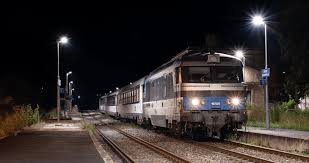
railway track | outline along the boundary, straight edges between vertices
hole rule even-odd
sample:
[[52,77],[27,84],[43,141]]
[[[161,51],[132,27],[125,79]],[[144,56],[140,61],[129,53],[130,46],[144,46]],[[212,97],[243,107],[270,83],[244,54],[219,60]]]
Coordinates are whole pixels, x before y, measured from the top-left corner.
[[278,150],[268,148],[259,146],[246,144],[238,142],[233,141],[229,141],[227,140],[223,142],[226,143],[230,145],[241,147],[245,148],[259,151],[263,152],[277,155],[285,157],[290,158],[297,160],[300,160],[305,162],[309,162],[309,157],[307,156],[296,154],[286,152]]
[[101,136],[106,143],[113,149],[124,162],[129,163],[134,163],[135,161],[127,154],[113,141],[107,137],[97,128],[96,129],[97,133]]
[[251,162],[266,163],[276,163],[265,159],[264,159],[252,156],[242,153],[236,152],[225,148],[219,147],[221,146],[207,144],[203,144],[203,145],[200,146],[203,147],[209,150],[210,148],[210,150],[226,154],[230,156],[232,156],[243,160],[247,160]]
[[[158,146],[152,144],[146,141],[134,136],[127,133],[114,127],[110,126],[107,126],[110,128],[127,137],[155,152],[172,161],[172,162],[183,163],[188,163],[190,162],[186,160],[164,149]],[[96,129],[97,131],[102,138],[110,145],[125,162],[131,163],[136,162],[125,151],[121,149],[121,147],[117,145],[114,141],[110,139],[106,136],[97,128]]]
[[[211,143],[198,143],[192,140],[192,143],[198,145],[198,147],[206,149],[209,151],[211,151],[224,154],[224,155],[231,156],[231,158],[236,158],[235,162],[239,162],[239,160],[242,160],[250,162],[255,162],[268,163],[279,162],[275,160],[270,157],[260,156],[253,154],[239,151],[233,149],[240,147],[245,150],[247,149],[253,151],[261,152],[267,154],[271,154],[300,161],[305,162],[309,162],[309,157],[301,155],[280,151],[268,148],[257,146],[231,141],[227,141]],[[160,155],[173,162],[191,162],[180,157],[175,154],[170,152],[165,149],[154,144],[144,140],[138,137],[132,135],[111,125],[104,125],[111,129],[132,140],[144,146]],[[118,154],[125,162],[137,162],[131,157],[124,151],[114,142],[106,136],[97,128],[97,131],[102,137]]]

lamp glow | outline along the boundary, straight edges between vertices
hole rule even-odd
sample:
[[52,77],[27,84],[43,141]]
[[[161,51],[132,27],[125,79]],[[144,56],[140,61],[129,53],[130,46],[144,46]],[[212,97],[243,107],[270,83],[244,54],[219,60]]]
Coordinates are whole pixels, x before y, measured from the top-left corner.
[[235,51],[235,56],[239,58],[243,58],[244,56],[244,52],[242,50],[239,50]]
[[252,18],[252,23],[257,26],[265,24],[264,19],[261,15],[257,15]]
[[64,36],[60,38],[59,43],[64,44],[68,43],[68,38]]

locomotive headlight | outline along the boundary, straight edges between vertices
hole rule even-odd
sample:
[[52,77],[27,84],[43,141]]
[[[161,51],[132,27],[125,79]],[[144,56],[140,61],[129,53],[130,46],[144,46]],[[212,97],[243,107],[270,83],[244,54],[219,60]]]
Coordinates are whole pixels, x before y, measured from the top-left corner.
[[239,106],[241,101],[238,97],[235,97],[231,99],[231,104],[235,106]]
[[193,106],[197,106],[200,105],[200,100],[197,98],[193,98],[192,100],[191,98],[191,103]]

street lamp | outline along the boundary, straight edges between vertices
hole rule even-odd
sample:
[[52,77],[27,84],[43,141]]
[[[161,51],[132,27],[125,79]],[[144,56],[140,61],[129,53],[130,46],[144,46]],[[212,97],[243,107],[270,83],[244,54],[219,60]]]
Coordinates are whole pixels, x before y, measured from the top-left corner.
[[244,56],[244,52],[241,50],[236,50],[235,52],[235,56],[239,58],[243,58]]
[[243,67],[243,79],[245,82],[245,59],[244,52],[241,50],[237,50],[235,51],[234,52],[236,57],[240,59],[242,63]]
[[70,99],[69,102],[69,109],[71,112],[72,108],[71,110],[72,104],[72,93],[73,87],[72,89],[73,81],[70,81],[69,84],[69,92],[68,90],[69,95],[68,95]]
[[72,71],[68,71],[70,72],[66,73],[66,89],[65,87],[66,91],[66,94],[69,94],[68,85],[68,76],[72,74]]
[[65,102],[66,106],[65,104],[65,110],[66,110],[70,109],[69,104],[70,106],[68,99],[70,97],[69,93],[71,92],[69,92],[68,79],[69,75],[73,74],[72,73],[72,71],[70,71],[66,73],[66,78],[65,93]]
[[70,96],[72,96],[72,94],[75,89],[73,87],[70,92]]
[[64,36],[60,38],[57,42],[57,54],[58,58],[57,71],[58,69],[57,74],[57,120],[59,123],[60,119],[60,90],[61,82],[59,72],[59,58],[60,48],[60,44],[66,44],[68,42],[68,38]]
[[[265,22],[263,17],[260,15],[256,15],[252,17],[252,21],[253,25],[258,26],[264,25],[265,49],[265,69],[266,71],[268,67],[267,60],[267,30],[267,26]],[[265,79],[264,94],[265,92],[264,97],[265,104],[264,102],[265,107],[266,117],[266,128],[269,129],[270,127],[270,123],[269,108],[269,104],[268,85],[268,78],[266,75]]]

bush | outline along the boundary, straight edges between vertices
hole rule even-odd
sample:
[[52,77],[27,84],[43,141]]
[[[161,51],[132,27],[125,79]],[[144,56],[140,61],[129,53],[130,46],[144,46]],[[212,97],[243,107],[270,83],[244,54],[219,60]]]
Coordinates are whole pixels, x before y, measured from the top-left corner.
[[57,119],[57,110],[58,109],[54,108],[48,112],[45,117],[45,118],[50,119]]
[[282,102],[281,105],[280,103],[278,107],[281,109],[285,110],[294,109],[295,109],[295,107],[297,104],[294,99],[291,99],[287,102]]
[[[270,118],[271,124],[269,125],[273,128],[283,128],[301,130],[309,131],[309,110],[296,110],[292,108],[294,108],[296,104],[294,100],[290,100],[287,102],[283,102],[278,104],[271,108],[270,113]],[[258,127],[265,127],[265,112],[264,108],[259,108],[254,106],[250,106],[248,110],[248,121],[247,125],[249,126]]]
[[8,136],[9,135],[14,134],[14,132],[23,128],[24,127],[29,126],[39,121],[39,106],[38,106],[34,109],[32,109],[31,105],[23,105],[21,106],[15,106],[14,108],[14,112],[10,114],[6,114],[6,116],[4,116],[0,117],[0,137]]

